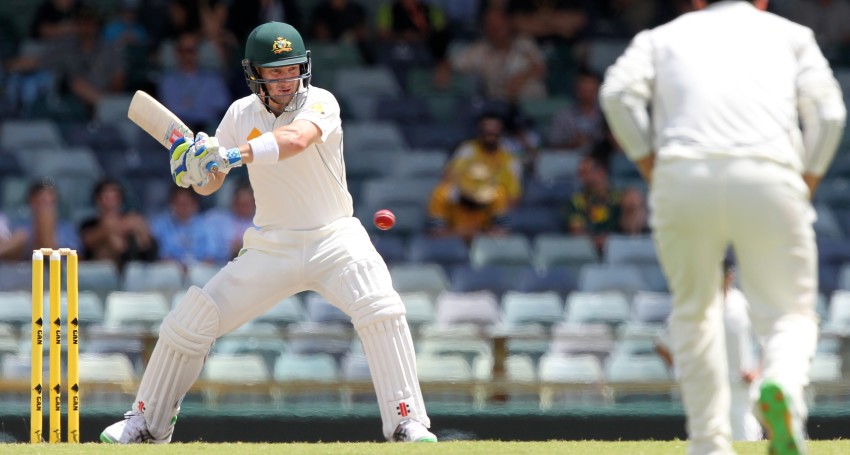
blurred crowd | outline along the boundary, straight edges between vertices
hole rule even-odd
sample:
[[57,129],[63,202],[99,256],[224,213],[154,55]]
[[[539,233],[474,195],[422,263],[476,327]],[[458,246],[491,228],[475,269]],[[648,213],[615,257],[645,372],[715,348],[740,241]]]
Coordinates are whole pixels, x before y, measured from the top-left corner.
[[[271,20],[286,21],[300,30],[313,54],[314,83],[340,96],[344,124],[378,118],[362,114],[361,99],[342,96],[334,90],[347,82],[331,77],[351,60],[361,67],[386,69],[400,86],[398,123],[407,132],[428,123],[431,148],[410,140],[410,148],[443,152],[445,160],[424,203],[421,232],[433,236],[458,236],[468,242],[477,234],[506,234],[515,229],[518,210],[533,204],[550,211],[557,224],[539,227],[559,233],[590,236],[601,253],[607,234],[648,234],[644,185],[624,158],[601,115],[596,95],[606,67],[638,31],[664,23],[690,9],[689,0],[46,0],[8,1],[0,11],[0,119],[48,119],[97,131],[98,109],[103,99],[141,89],[153,94],[194,129],[211,132],[232,100],[249,94],[240,65],[245,37],[256,24]],[[59,200],[66,196],[46,178],[32,179],[20,205],[4,205],[0,214],[0,259],[24,260],[33,246],[79,248],[84,259],[108,259],[120,267],[133,260],[224,263],[238,253],[243,229],[250,226],[254,205],[250,187],[242,183],[228,187],[227,203],[205,204],[193,192],[172,188],[164,205],[129,204],[128,191],[139,190],[103,161],[106,176],[94,184],[86,209],[63,213]],[[772,11],[813,28],[832,65],[850,65],[850,33],[845,23],[850,14],[848,0],[774,0]],[[134,146],[132,136],[94,135],[101,149],[120,155]],[[425,100],[430,108],[422,118],[403,118]],[[355,51],[356,55],[321,55],[336,44]],[[461,93],[442,111],[432,98]],[[356,211],[361,201],[360,182],[351,182]],[[362,152],[346,143],[346,158]],[[428,90],[411,86],[416,76]],[[157,181],[168,187],[167,171]],[[3,155],[25,151],[0,150]],[[541,187],[550,194],[538,198]]]

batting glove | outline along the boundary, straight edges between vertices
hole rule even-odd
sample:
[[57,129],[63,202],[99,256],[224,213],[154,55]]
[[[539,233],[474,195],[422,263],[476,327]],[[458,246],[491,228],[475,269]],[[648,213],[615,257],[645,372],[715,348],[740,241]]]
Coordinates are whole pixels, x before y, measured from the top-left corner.
[[171,155],[170,164],[172,178],[176,185],[186,188],[197,182],[192,181],[188,175],[188,170],[186,166],[186,153],[191,145],[191,137],[188,141],[184,136],[174,141],[170,149]]
[[201,132],[196,136],[195,149],[195,153],[190,153],[187,162],[187,166],[193,175],[206,174],[213,172],[228,172],[231,168],[238,167],[243,165],[242,158],[238,148],[227,149],[219,145],[218,139]]

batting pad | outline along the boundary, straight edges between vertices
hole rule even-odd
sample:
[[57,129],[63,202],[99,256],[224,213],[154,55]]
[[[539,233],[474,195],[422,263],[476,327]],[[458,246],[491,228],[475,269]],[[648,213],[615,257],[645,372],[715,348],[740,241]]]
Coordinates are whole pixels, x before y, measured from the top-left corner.
[[383,425],[384,436],[389,440],[401,420],[415,419],[430,427],[430,421],[426,413],[418,380],[414,350],[411,335],[404,315],[399,315],[360,327],[358,331],[369,366],[376,393]]
[[218,334],[220,326],[220,315],[217,307],[210,297],[199,288],[192,286],[179,305],[166,316],[160,328],[159,338],[142,379],[133,408],[145,415],[149,431],[154,438],[160,438],[168,435],[172,420],[178,414],[181,399],[197,379],[203,367],[205,358]]

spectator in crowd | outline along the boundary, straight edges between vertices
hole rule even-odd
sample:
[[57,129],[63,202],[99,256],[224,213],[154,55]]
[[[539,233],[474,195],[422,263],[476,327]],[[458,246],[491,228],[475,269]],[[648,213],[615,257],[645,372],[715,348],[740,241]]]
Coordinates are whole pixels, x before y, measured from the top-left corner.
[[596,142],[603,139],[605,134],[601,109],[598,102],[598,93],[601,80],[599,76],[590,72],[582,72],[576,77],[574,90],[575,98],[575,105],[564,108],[555,114],[551,123],[549,142],[549,147],[575,150],[585,153],[590,151]]
[[83,221],[80,227],[80,236],[83,247],[81,260],[108,260],[114,263],[120,272],[128,261],[152,261],[158,259],[158,250],[156,241],[151,233],[146,220],[137,213],[124,211],[124,190],[118,181],[111,179],[104,179],[97,184],[93,192],[93,201],[97,211],[96,215]]
[[[121,50],[114,47],[104,45],[100,40],[101,20],[96,11],[88,8],[78,9],[74,21],[75,37],[55,42],[45,43],[32,53],[20,56],[7,63],[6,67],[10,72],[21,73],[47,73],[53,75],[50,86],[36,89],[43,92],[41,97],[54,96],[56,91],[63,94],[68,93],[92,115],[102,96],[112,93],[122,93],[125,87],[127,75],[125,61]],[[42,101],[35,95],[29,102]]]
[[175,186],[170,194],[168,210],[154,217],[151,223],[151,230],[159,246],[160,259],[176,261],[184,265],[195,262],[223,263],[228,252],[228,248],[221,247],[211,226],[207,223],[199,211],[199,196],[190,188],[183,188]]
[[158,96],[168,108],[184,121],[194,131],[201,131],[216,123],[229,105],[230,95],[223,77],[220,73],[200,67],[198,55],[200,39],[196,33],[187,32],[180,35],[176,41],[176,50],[179,57],[177,61],[178,65],[176,69],[164,73],[160,82]]
[[647,210],[644,196],[642,192],[634,187],[623,190],[620,202],[619,219],[617,228],[617,232],[629,235],[641,235],[650,233],[648,222]]
[[507,11],[510,16],[518,34],[530,37],[539,41],[555,39],[569,42],[573,41],[584,31],[588,24],[587,8],[582,0],[508,0],[507,5]]
[[233,194],[229,210],[223,209],[211,209],[206,214],[207,224],[217,227],[215,231],[220,244],[228,245],[228,260],[236,257],[242,248],[243,242],[243,235],[247,229],[254,227],[253,219],[256,209],[252,186],[245,181],[237,186]]
[[[401,49],[405,49],[412,45],[425,45],[436,62],[444,59],[450,38],[447,27],[447,20],[442,10],[436,6],[417,0],[395,0],[384,4],[378,9],[376,21],[376,31],[380,40],[389,43],[402,44]],[[403,59],[403,55],[397,55],[396,58]],[[393,48],[392,52],[398,50]]]
[[17,260],[21,258],[27,241],[27,233],[22,229],[18,228],[13,231],[10,225],[10,222],[4,213],[0,213],[0,260]]
[[35,11],[30,34],[33,39],[47,43],[51,41],[63,41],[73,39],[76,34],[77,24],[76,19],[83,7],[82,3],[77,0],[44,0]]
[[104,24],[101,34],[101,39],[104,45],[111,46],[117,46],[122,48],[131,47],[143,48],[149,45],[150,41],[150,35],[148,31],[140,21],[139,14],[142,0],[121,0],[117,13]]
[[504,122],[501,117],[491,114],[484,114],[478,123],[479,137],[462,142],[447,165],[448,175],[464,172],[472,168],[471,164],[479,164],[486,168],[489,181],[505,193],[509,206],[515,206],[518,202],[521,195],[522,168],[520,160],[507,148],[504,138]]
[[55,187],[49,179],[34,181],[30,186],[27,193],[27,199],[29,214],[13,224],[12,232],[23,231],[27,237],[20,260],[29,259],[29,252],[38,248],[63,248],[80,249],[80,243],[79,238],[69,222],[60,217],[59,204],[59,196]]
[[[174,48],[180,36],[188,32],[195,33],[199,36],[200,44],[201,66],[222,71],[234,60],[242,60],[237,51],[239,44],[235,34],[227,27],[229,15],[228,4],[225,0],[170,0],[164,19],[165,25],[160,27],[157,42],[161,43],[158,50],[159,64],[165,68],[175,67],[181,56],[177,55]],[[247,1],[239,1],[240,6],[247,4]]]
[[368,63],[374,62],[374,58],[366,9],[358,2],[351,0],[324,0],[316,6],[311,15],[311,24],[309,29],[313,39],[325,42],[337,42],[342,41],[352,43],[356,45],[364,61]]
[[368,38],[367,15],[365,8],[355,1],[345,0],[324,0],[316,6],[311,15],[311,23],[310,30],[313,38],[320,41],[334,42],[338,41],[361,42]]
[[300,30],[304,25],[304,17],[297,0],[241,0],[231,2],[228,14],[227,28],[233,32],[240,43],[244,43],[249,34],[257,24],[274,21],[287,23]]
[[466,161],[461,164],[450,168],[447,175],[437,186],[431,196],[428,209],[427,227],[430,235],[439,236],[459,236],[468,243],[478,234],[500,234],[508,231],[508,220],[509,202],[504,186],[498,184],[491,168],[480,162]]
[[659,20],[663,15],[664,10],[662,2],[638,0],[608,0],[595,3],[596,14],[591,26],[593,34],[597,36],[614,37],[626,39],[630,38],[643,29],[649,28],[657,24]]
[[578,169],[578,175],[580,183],[580,190],[572,195],[568,204],[566,216],[567,222],[567,233],[574,235],[590,235],[600,254],[603,250],[607,235],[617,231],[620,214],[620,194],[610,187],[607,170],[603,165],[591,157],[587,156],[581,160]]
[[507,101],[516,104],[520,99],[537,98],[544,98],[547,92],[545,83],[546,65],[542,52],[534,41],[517,34],[512,28],[504,9],[491,9],[486,12],[483,21],[483,37],[458,53],[450,57],[450,61],[437,66],[437,80],[447,85],[452,70],[476,75],[483,83],[485,96],[490,99]]

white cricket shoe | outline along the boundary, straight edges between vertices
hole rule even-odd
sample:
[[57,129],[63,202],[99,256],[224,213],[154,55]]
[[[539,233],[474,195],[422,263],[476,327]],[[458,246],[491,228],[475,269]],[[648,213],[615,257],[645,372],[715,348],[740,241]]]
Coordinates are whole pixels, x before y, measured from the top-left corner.
[[391,442],[437,442],[437,437],[426,428],[424,424],[416,420],[409,419],[400,422],[392,436]]
[[159,439],[154,438],[149,432],[144,415],[136,411],[130,411],[124,414],[124,420],[115,423],[106,428],[100,435],[100,440],[105,443],[120,444],[155,443],[161,444],[170,443],[173,432],[173,424],[168,434],[165,438]]

